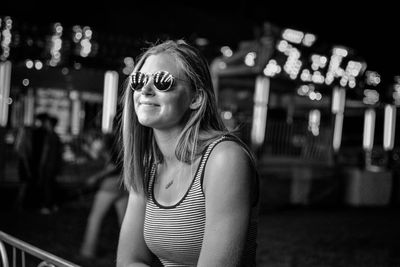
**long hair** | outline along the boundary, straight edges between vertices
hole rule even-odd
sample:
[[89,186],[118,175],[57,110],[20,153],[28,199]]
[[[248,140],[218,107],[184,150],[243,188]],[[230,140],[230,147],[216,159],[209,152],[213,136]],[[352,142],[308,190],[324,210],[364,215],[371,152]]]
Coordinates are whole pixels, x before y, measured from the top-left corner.
[[[173,56],[176,60],[178,65],[188,80],[191,88],[197,94],[202,94],[201,101],[199,108],[189,111],[184,127],[177,141],[175,153],[176,157],[181,161],[189,164],[198,157],[211,142],[220,136],[228,132],[218,112],[216,99],[210,73],[208,64],[206,60],[196,48],[181,40],[175,41],[169,40],[158,44],[152,44],[140,57],[135,67],[134,71],[140,70],[146,60],[150,55],[165,54]],[[129,81],[125,81],[125,87],[123,117],[123,125],[122,129],[124,152],[124,182],[126,187],[140,193],[148,194],[148,189],[150,172],[153,163],[163,161],[162,155],[155,141],[152,129],[140,124],[134,109],[133,96],[133,92],[129,87]]]

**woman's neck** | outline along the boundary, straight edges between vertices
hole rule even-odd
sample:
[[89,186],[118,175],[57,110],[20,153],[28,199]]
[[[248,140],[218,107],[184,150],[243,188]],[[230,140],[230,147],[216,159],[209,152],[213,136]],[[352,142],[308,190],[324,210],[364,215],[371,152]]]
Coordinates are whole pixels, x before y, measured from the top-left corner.
[[176,163],[179,161],[176,156],[175,152],[178,139],[179,136],[181,132],[181,129],[177,129],[166,131],[165,131],[154,129],[154,132],[155,140],[163,156],[163,160],[168,164],[169,163]]

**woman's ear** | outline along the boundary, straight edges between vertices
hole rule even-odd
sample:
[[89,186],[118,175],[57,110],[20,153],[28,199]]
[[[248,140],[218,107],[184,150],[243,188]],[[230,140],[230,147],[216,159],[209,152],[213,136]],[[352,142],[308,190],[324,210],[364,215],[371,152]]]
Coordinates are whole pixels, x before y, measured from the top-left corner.
[[195,110],[199,108],[200,107],[204,97],[204,93],[202,89],[198,89],[196,93],[192,100],[191,104],[190,105],[190,109]]

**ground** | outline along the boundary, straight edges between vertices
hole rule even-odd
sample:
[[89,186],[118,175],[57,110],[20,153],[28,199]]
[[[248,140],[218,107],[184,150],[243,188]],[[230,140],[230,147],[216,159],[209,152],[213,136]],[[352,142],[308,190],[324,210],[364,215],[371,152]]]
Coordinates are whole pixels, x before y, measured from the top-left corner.
[[[260,216],[258,240],[257,266],[324,267],[360,266],[365,267],[391,267],[400,266],[400,213],[398,208],[382,207],[369,208],[341,207],[290,207],[264,209]],[[58,212],[48,215],[42,215],[34,210],[17,211],[11,208],[2,207],[0,211],[0,230],[15,237],[83,267],[108,267],[115,266],[115,259],[118,235],[118,225],[115,213],[110,211],[103,225],[99,246],[99,257],[94,260],[85,260],[78,255],[79,247],[83,237],[84,229],[92,198],[91,194],[69,201],[61,205]]]

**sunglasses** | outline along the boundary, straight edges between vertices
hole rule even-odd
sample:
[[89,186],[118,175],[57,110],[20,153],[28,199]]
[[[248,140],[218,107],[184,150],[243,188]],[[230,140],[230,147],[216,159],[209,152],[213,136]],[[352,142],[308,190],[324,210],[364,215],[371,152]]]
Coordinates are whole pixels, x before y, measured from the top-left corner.
[[160,91],[165,92],[171,89],[173,85],[176,78],[173,75],[166,71],[158,71],[152,74],[147,74],[140,72],[133,72],[130,76],[130,88],[135,91],[139,91],[150,82],[151,78],[153,79],[153,83],[156,89]]

